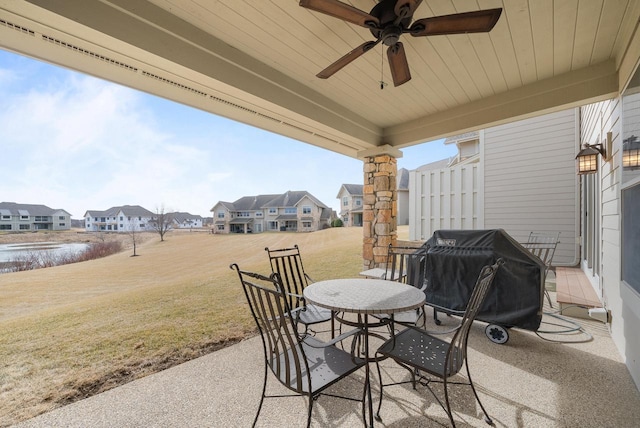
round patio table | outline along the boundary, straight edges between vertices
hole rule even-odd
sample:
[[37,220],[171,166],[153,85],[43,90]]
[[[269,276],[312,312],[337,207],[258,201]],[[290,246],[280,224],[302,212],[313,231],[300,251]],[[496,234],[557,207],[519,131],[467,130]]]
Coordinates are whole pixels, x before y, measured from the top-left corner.
[[[369,426],[373,428],[373,410],[371,396],[370,373],[369,363],[371,360],[369,356],[369,323],[368,316],[376,314],[390,314],[392,323],[394,313],[412,310],[425,304],[425,295],[423,291],[410,285],[386,280],[359,278],[349,278],[347,279],[336,279],[316,282],[306,287],[303,293],[307,302],[337,312],[354,313],[359,315],[360,325],[363,331],[364,343],[365,374],[365,392],[368,402]],[[363,419],[367,426],[367,415],[363,413]]]

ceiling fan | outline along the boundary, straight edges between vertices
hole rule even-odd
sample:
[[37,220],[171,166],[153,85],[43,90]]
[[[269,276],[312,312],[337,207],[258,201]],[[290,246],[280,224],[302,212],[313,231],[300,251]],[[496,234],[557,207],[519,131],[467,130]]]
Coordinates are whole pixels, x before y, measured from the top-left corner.
[[363,43],[318,73],[317,77],[324,79],[328,78],[359,57],[380,43],[388,46],[387,53],[392,76],[395,86],[401,85],[410,80],[411,76],[403,44],[398,40],[404,32],[416,37],[484,32],[488,32],[494,27],[502,12],[502,8],[491,9],[418,19],[412,23],[414,12],[423,0],[382,0],[368,13],[337,0],[300,0],[300,6],[315,11],[364,27],[369,29],[376,40]]

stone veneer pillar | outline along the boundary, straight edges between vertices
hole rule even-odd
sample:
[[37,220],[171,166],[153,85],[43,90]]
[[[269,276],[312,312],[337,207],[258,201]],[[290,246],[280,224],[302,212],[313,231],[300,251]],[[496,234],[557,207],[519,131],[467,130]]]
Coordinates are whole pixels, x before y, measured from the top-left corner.
[[397,172],[397,161],[395,157],[388,155],[377,155],[364,158],[363,215],[363,266],[365,270],[376,267],[386,262],[387,249],[390,244],[395,245],[397,238],[397,186],[396,182]]

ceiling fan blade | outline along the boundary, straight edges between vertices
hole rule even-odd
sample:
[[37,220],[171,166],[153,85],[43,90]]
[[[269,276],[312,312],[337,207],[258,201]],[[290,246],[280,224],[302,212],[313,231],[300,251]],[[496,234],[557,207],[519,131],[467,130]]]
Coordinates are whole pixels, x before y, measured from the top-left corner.
[[496,24],[502,12],[502,8],[491,9],[462,13],[421,19],[414,22],[408,31],[412,36],[421,36],[444,35],[484,32],[490,31]]
[[356,59],[372,48],[379,43],[379,39],[378,41],[372,41],[366,42],[351,51],[333,63],[316,75],[319,78],[326,79],[331,76]]
[[412,16],[416,9],[422,2],[422,0],[397,0],[395,8],[395,13],[398,17],[402,16],[403,9],[408,8],[406,13],[404,15],[405,17]]
[[387,51],[388,58],[392,76],[394,82],[394,86],[399,86],[405,83],[411,79],[411,76],[404,48],[402,42],[398,42],[394,45],[389,47]]
[[299,5],[302,7],[334,17],[367,28],[378,28],[379,24],[379,19],[365,12],[350,5],[341,2],[337,0],[300,0]]

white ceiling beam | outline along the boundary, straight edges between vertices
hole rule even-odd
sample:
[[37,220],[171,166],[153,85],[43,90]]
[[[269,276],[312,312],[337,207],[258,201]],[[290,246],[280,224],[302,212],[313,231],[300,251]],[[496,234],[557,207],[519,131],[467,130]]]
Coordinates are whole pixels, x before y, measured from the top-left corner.
[[615,97],[619,92],[618,74],[613,60],[541,81],[431,115],[385,129],[383,136],[384,143],[400,148],[466,132],[510,122]]

